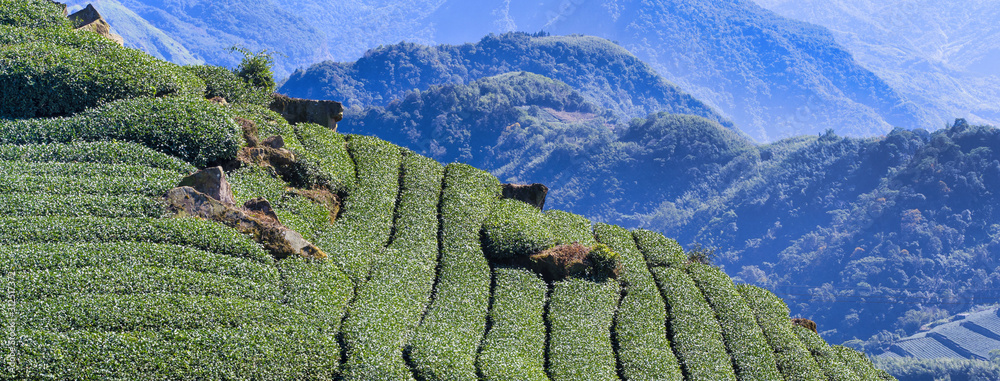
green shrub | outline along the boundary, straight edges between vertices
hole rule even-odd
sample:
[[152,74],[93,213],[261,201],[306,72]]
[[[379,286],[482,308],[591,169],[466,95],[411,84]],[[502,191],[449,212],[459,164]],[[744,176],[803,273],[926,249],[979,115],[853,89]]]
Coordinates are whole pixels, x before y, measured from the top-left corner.
[[[305,184],[329,184],[333,190],[348,190],[358,181],[358,177],[363,175],[361,165],[366,163],[371,166],[373,159],[363,158],[359,163],[356,155],[368,153],[384,153],[398,148],[375,138],[360,136],[352,136],[350,145],[345,140],[345,136],[318,125],[309,123],[301,123],[294,126],[297,138],[302,145],[304,149],[295,151],[297,158],[304,168],[305,173],[299,174],[301,182]],[[354,172],[356,163],[358,167],[358,173]],[[386,157],[398,156],[400,154],[393,154]]]
[[544,214],[545,220],[549,230],[555,238],[555,245],[561,245],[579,243],[585,246],[593,246],[597,244],[592,233],[592,226],[591,222],[582,216],[558,210],[547,210]]
[[295,194],[288,194],[274,204],[274,210],[279,219],[285,226],[302,234],[305,239],[325,245],[327,241],[317,241],[317,236],[324,236],[335,228],[331,225],[330,211],[328,207],[301,195]]
[[82,331],[59,333],[40,331],[22,331],[12,338],[17,361],[12,372],[20,379],[42,378],[68,380],[229,380],[279,381],[284,380],[331,380],[338,364],[336,359],[337,347],[335,335],[323,327],[311,326],[258,326],[188,330],[140,331],[119,333]]
[[499,201],[490,214],[483,223],[482,232],[484,250],[489,258],[497,260],[503,260],[527,257],[554,246],[555,238],[549,230],[543,214],[539,210],[528,204],[517,200],[505,199]]
[[164,154],[135,143],[115,141],[100,141],[94,142],[34,144],[14,145],[0,145],[0,160],[27,162],[89,163],[121,165],[138,165],[186,174],[192,173],[196,171],[195,167],[175,157]]
[[36,176],[20,174],[5,174],[0,163],[0,194],[9,193],[31,193],[38,197],[51,197],[45,195],[90,195],[94,196],[129,195],[139,195],[151,197],[162,195],[179,183],[182,177],[176,173],[151,173],[147,176],[139,177],[97,176],[89,177],[67,176]]
[[632,232],[638,247],[643,253],[649,267],[655,267],[668,266],[682,268],[687,265],[688,261],[683,249],[675,240],[667,238],[659,233],[647,230],[637,229]]
[[[350,281],[340,269],[328,261],[319,261],[300,258],[288,258],[278,262],[286,304],[301,311],[306,314],[315,318],[335,331],[339,330],[347,304],[354,292]],[[339,359],[339,348],[335,355]]]
[[604,380],[618,380],[615,355],[613,349],[611,331],[613,319],[620,294],[620,287],[617,281],[594,282],[575,278],[568,279],[554,283],[547,313],[547,323],[550,329],[547,352],[549,377],[554,381],[579,380],[583,381]]
[[68,28],[70,24],[69,20],[63,15],[63,8],[59,5],[53,2],[45,0],[0,0],[0,24],[21,27],[43,28],[50,27],[59,27]]
[[124,217],[128,218],[145,217],[160,217],[166,213],[165,205],[161,202],[144,195],[94,195],[78,194],[72,195],[21,193],[0,194],[0,216],[58,216],[81,217],[85,216],[106,217]]
[[755,380],[765,381],[782,379],[781,374],[778,370],[772,350],[756,321],[753,312],[730,278],[718,268],[698,263],[688,266],[688,272],[714,311],[719,324],[738,379],[742,381]]
[[201,295],[175,295],[159,293],[122,295],[116,294],[71,294],[17,302],[15,314],[18,327],[45,331],[68,332],[76,330],[121,332],[149,330],[183,330],[213,328],[251,328],[255,326],[296,325],[314,325],[315,320],[296,310],[276,302]]
[[231,70],[222,67],[209,65],[187,66],[185,68],[205,82],[206,87],[205,98],[221,97],[232,103],[247,103],[266,107],[271,103],[273,89],[255,87]]
[[359,289],[342,328],[347,357],[344,375],[345,380],[371,379],[376,374],[383,379],[411,379],[412,374],[403,357],[403,352],[430,299],[434,281],[438,252],[438,222],[437,213],[444,168],[435,161],[409,152],[403,159],[402,178],[399,201],[395,216],[395,233],[387,251],[375,262],[369,278]]
[[100,36],[82,37],[83,32],[63,32],[75,35],[67,42],[77,42],[77,48],[61,41],[43,41],[57,36],[39,36],[36,32],[3,28],[0,33],[16,35],[0,37],[0,39],[15,42],[0,46],[0,117],[27,118],[69,115],[112,101],[140,97],[185,96],[201,96],[204,92],[204,84],[200,79],[176,65],[156,59],[141,51],[122,47]]
[[399,177],[402,155],[399,147],[373,137],[352,136],[348,144],[348,149],[357,167],[357,175],[356,184],[344,200],[340,217],[332,228],[318,233],[315,243],[330,255],[330,259],[346,273],[357,286],[367,277],[373,261],[389,242],[393,224],[393,217],[399,190]]
[[476,379],[475,359],[476,352],[485,331],[490,285],[490,269],[481,249],[479,232],[485,217],[489,215],[491,206],[499,197],[500,183],[494,176],[464,164],[450,164],[446,168],[441,204],[440,260],[433,299],[412,341],[410,355],[417,379],[456,380]]
[[262,197],[266,199],[274,206],[283,199],[287,186],[285,182],[275,176],[269,168],[253,165],[242,167],[226,174],[229,181],[234,198],[237,204],[241,205],[251,198]]
[[263,263],[176,245],[132,242],[68,243],[56,243],[48,242],[17,245],[0,245],[0,273],[28,272],[39,270],[52,270],[91,267],[109,267],[121,265],[157,267],[167,267],[243,279],[262,284],[273,284],[279,282],[279,275],[277,269],[269,263]]
[[161,177],[173,177],[179,175],[175,172],[138,165],[120,164],[100,164],[68,162],[64,163],[54,162],[29,162],[0,160],[0,173],[10,176],[24,175],[22,176],[47,177],[53,176],[64,177],[90,178],[105,177],[127,177],[132,178]]
[[647,267],[642,255],[636,246],[631,233],[623,228],[605,224],[597,224],[594,228],[594,234],[599,242],[608,246],[620,256],[621,270],[618,279],[626,291],[620,303],[618,312],[615,317],[615,333],[619,362],[624,376],[631,380],[679,380],[683,378],[679,364],[672,351],[666,329],[666,307],[651,273]]
[[54,143],[66,143],[80,141],[120,140],[138,143],[160,152],[180,158],[200,167],[233,159],[244,144],[241,130],[235,123],[231,115],[222,107],[201,99],[177,98],[140,98],[113,102],[67,118],[0,120],[0,143],[9,144]]
[[482,380],[528,380],[548,381],[545,371],[545,349],[546,327],[543,319],[546,301],[547,283],[529,270],[518,268],[496,268],[494,272],[494,280],[489,317],[490,324],[477,359],[477,365]]
[[687,380],[737,380],[729,355],[726,350],[721,329],[713,311],[692,279],[682,270],[669,267],[653,267],[652,272],[666,302],[669,329],[676,354]]
[[243,279],[178,269],[141,266],[116,265],[118,266],[75,268],[8,273],[6,282],[13,287],[13,291],[0,297],[4,301],[37,299],[62,295],[85,294],[120,294],[125,295],[155,293],[168,293],[192,295],[204,295],[235,298],[243,298],[275,302],[281,300],[281,292],[277,284],[262,284]]
[[865,380],[896,380],[884,370],[877,368],[866,355],[853,349],[838,345],[829,346],[851,370]]
[[827,378],[807,348],[793,331],[788,308],[778,297],[766,290],[750,285],[741,284],[736,287],[754,312],[756,320],[772,349],[778,368],[786,379],[805,380],[826,380]]
[[831,381],[859,381],[863,379],[855,374],[851,368],[846,365],[838,354],[830,348],[828,344],[815,332],[809,329],[795,325],[793,331],[808,349],[820,367],[826,375],[827,379]]
[[187,246],[221,254],[250,259],[264,263],[270,263],[274,260],[261,246],[233,229],[211,221],[189,218],[154,219],[148,218],[120,218],[114,219],[90,217],[0,217],[0,245],[36,243],[79,242],[112,242],[129,241],[173,244]]

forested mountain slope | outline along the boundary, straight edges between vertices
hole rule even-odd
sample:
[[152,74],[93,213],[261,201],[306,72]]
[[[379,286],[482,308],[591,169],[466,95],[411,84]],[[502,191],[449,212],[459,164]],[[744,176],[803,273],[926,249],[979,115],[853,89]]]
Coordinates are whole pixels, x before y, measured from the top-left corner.
[[[750,285],[738,285],[718,269],[689,259],[676,242],[649,230],[627,230],[556,210],[542,211],[520,200],[502,199],[499,179],[464,163],[445,165],[374,137],[341,134],[311,123],[290,124],[266,108],[269,70],[258,55],[245,56],[240,72],[214,67],[179,67],[124,47],[91,32],[73,30],[57,5],[46,0],[0,0],[0,90],[11,95],[0,99],[0,269],[7,286],[1,318],[9,348],[0,370],[3,379],[335,380],[434,380],[805,379],[892,380],[858,352],[824,342],[817,333],[791,323],[787,306],[770,292]],[[290,254],[265,234],[243,234],[249,226],[282,227],[282,239],[298,234],[311,248]],[[201,168],[229,179],[231,195],[220,185],[208,194],[177,184],[192,184],[188,175]]]

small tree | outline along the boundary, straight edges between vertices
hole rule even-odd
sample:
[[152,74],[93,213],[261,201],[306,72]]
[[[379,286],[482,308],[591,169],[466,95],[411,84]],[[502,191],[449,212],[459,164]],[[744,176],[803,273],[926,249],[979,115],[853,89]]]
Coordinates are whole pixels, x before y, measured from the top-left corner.
[[244,56],[239,66],[236,71],[237,76],[244,80],[250,85],[262,91],[266,91],[268,94],[273,93],[276,88],[272,70],[274,62],[270,52],[264,50],[255,53],[243,47],[233,47],[232,50],[242,53]]
[[689,261],[700,263],[711,266],[716,257],[715,248],[702,246],[700,243],[694,243],[686,253]]

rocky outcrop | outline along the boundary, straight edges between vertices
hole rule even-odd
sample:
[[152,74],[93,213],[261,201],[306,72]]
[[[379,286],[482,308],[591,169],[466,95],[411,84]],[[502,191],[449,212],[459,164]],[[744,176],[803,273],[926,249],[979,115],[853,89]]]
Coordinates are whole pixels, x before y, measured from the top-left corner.
[[181,180],[178,187],[190,187],[199,192],[206,194],[210,197],[227,205],[235,205],[235,201],[229,184],[225,177],[225,173],[222,167],[214,167],[201,170]]
[[327,257],[326,253],[306,240],[298,233],[282,225],[266,200],[256,199],[248,201],[243,209],[222,202],[189,186],[182,186],[170,190],[164,198],[169,210],[179,217],[196,217],[219,222],[251,236],[260,243],[277,259],[298,256],[315,259],[322,259]]
[[290,123],[294,124],[299,123],[313,123],[328,127],[336,132],[337,122],[343,119],[344,108],[340,102],[321,100],[313,100],[294,98],[279,94],[274,93],[270,109],[278,113]]
[[522,201],[534,206],[540,210],[543,209],[548,189],[545,185],[536,183],[536,184],[527,185],[523,184],[503,184],[502,193],[502,197],[505,199],[512,199]]
[[817,324],[809,319],[801,318],[793,318],[791,320],[793,325],[797,325],[803,327],[812,331],[818,333],[817,328]]
[[68,16],[68,17],[74,24],[77,30],[88,30],[96,33],[118,43],[119,45],[123,45],[124,41],[122,37],[112,32],[110,24],[107,23],[92,4],[88,4],[85,8]]
[[616,254],[605,245],[598,245],[590,247],[577,243],[565,245],[559,245],[530,256],[530,268],[548,280],[553,281],[570,277],[591,278],[596,279],[617,278],[620,268],[620,262]]

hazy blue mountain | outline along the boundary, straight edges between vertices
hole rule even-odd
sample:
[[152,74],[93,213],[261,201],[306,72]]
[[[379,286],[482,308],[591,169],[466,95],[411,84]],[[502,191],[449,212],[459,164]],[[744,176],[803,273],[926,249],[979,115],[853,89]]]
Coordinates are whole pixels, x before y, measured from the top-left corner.
[[784,16],[824,26],[830,30],[839,43],[849,50],[862,65],[876,73],[919,106],[937,126],[958,116],[974,122],[1000,124],[1000,42],[1000,26],[995,22],[1000,16],[1000,3],[985,0],[955,1],[904,0],[900,1],[843,0],[820,1],[756,0],[759,4]]

